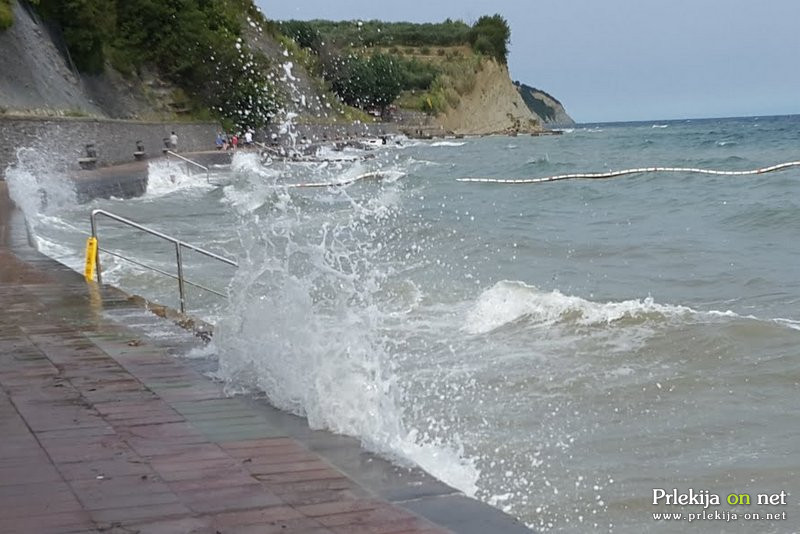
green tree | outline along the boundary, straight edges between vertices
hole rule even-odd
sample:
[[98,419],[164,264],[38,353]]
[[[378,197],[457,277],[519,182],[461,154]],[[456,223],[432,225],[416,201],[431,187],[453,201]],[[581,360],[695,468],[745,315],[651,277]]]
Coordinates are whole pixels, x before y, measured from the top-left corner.
[[510,40],[510,28],[506,20],[499,13],[492,16],[484,16],[480,17],[470,30],[469,41],[475,51],[492,56],[501,64],[507,64],[508,47]]
[[402,89],[404,81],[404,74],[401,64],[392,56],[385,54],[376,54],[367,59],[352,54],[346,57],[334,56],[328,57],[324,66],[324,74],[331,84],[332,88],[344,102],[355,107],[366,108],[377,107],[383,110],[396,99]]
[[39,0],[35,3],[42,14],[49,20],[56,23],[63,33],[63,37],[71,58],[77,68],[83,72],[96,73],[103,71],[105,58],[104,53],[104,45],[115,30],[115,0]]
[[403,81],[403,74],[400,63],[391,56],[384,54],[375,54],[368,60],[368,68],[371,72],[372,85],[369,89],[368,98],[369,104],[380,108],[383,113],[387,107],[398,97],[402,89]]

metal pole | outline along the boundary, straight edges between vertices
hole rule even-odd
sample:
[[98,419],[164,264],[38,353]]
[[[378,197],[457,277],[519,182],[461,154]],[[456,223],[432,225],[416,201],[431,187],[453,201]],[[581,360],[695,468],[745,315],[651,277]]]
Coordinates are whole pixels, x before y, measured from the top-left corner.
[[[98,285],[102,285],[102,278],[100,260],[100,249],[99,242],[95,252],[95,264],[97,280]],[[97,233],[95,215],[93,211],[90,216],[91,232],[93,238],[97,239]]]
[[180,241],[175,243],[176,248],[177,266],[177,272],[179,288],[180,308],[181,313],[185,313],[185,300],[184,283],[182,261],[182,256],[181,245]]

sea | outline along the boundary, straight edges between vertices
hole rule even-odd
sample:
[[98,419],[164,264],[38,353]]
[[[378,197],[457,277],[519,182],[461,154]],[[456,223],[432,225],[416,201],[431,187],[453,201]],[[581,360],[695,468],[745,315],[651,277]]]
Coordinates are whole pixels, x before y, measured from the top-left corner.
[[[224,297],[187,285],[187,312],[216,325],[212,342],[189,356],[209,360],[231,394],[266,396],[277,408],[306,417],[311,427],[357,437],[365,447],[400,464],[419,466],[462,492],[507,512],[538,532],[798,532],[800,486],[800,166],[765,174],[729,176],[674,172],[639,173],[616,178],[531,184],[463,183],[457,178],[529,178],[645,167],[680,167],[740,171],[800,160],[800,115],[579,125],[558,135],[419,140],[395,138],[371,151],[322,149],[312,161],[272,161],[254,152],[238,151],[231,165],[212,168],[210,178],[176,162],[151,161],[147,194],[133,199],[100,199],[81,205],[44,149],[22,148],[6,176],[13,197],[24,212],[38,250],[82,272],[91,210],[100,208],[238,261],[238,269],[184,250],[186,279],[221,292]],[[97,219],[100,248],[175,273],[174,247],[105,218]],[[176,280],[103,252],[101,258],[103,281],[169,306],[179,306]],[[307,183],[341,184],[328,187],[295,187]],[[153,337],[169,335],[150,326]]]

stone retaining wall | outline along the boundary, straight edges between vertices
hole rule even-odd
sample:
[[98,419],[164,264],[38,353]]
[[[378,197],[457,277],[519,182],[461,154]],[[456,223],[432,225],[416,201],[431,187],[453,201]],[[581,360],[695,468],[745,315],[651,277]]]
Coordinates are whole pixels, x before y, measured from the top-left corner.
[[[163,140],[174,130],[179,137],[178,152],[213,150],[219,125],[212,123],[161,123],[100,119],[70,118],[32,118],[0,117],[0,180],[4,178],[6,168],[17,161],[17,150],[22,147],[35,149],[48,158],[52,170],[79,170],[78,159],[85,156],[85,144],[93,143],[97,152],[97,165],[101,167],[126,163],[133,161],[137,141],[143,141],[147,157],[161,156],[164,145]],[[389,123],[364,124],[356,123],[344,125],[297,125],[292,128],[292,133],[298,141],[304,138],[314,141],[331,140],[354,137],[375,136],[398,133],[396,125]],[[291,144],[291,137],[277,125],[271,125],[264,130],[256,133],[255,140],[267,143]]]
[[[299,140],[304,137],[312,141],[319,141],[343,139],[397,134],[399,130],[396,123],[354,123],[350,124],[327,125],[309,124],[299,124],[293,126],[292,133]],[[262,132],[257,132],[255,137],[257,141],[269,142],[275,140],[285,145],[290,143],[291,137],[278,125],[270,125]]]
[[142,140],[148,157],[161,156],[164,139],[174,130],[179,138],[178,151],[212,150],[218,126],[212,123],[155,123],[128,121],[72,118],[20,118],[0,117],[0,179],[4,176],[6,167],[16,162],[16,151],[20,148],[33,148],[41,151],[47,156],[53,158],[54,168],[79,169],[78,159],[85,156],[85,144],[93,143],[97,151],[98,166],[106,166],[134,161],[137,141]]

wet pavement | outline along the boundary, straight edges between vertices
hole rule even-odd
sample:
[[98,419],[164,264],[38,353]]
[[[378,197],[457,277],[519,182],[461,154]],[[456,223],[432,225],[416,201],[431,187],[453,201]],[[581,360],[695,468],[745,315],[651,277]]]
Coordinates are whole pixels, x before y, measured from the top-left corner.
[[492,533],[529,532],[513,519],[458,492],[417,469],[400,468],[360,448],[356,440],[309,429],[303,419],[278,411],[259,399],[226,396],[221,385],[205,376],[204,362],[180,357],[203,342],[189,334],[164,342],[150,339],[113,318],[123,312],[141,312],[141,303],[119,291],[84,281],[78,273],[36,252],[28,243],[22,215],[12,207],[0,180],[0,532],[7,533],[237,533]]

